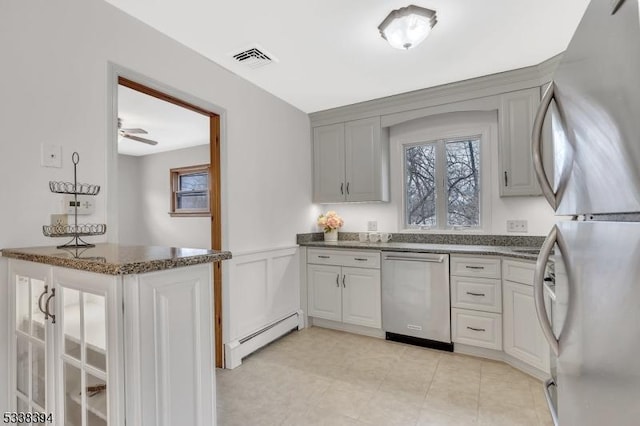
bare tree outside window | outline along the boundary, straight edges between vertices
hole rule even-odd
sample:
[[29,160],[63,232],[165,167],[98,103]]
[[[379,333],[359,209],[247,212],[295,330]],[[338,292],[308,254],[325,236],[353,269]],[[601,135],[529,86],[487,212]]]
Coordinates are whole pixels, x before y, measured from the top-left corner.
[[436,181],[435,177],[436,173],[435,164],[436,150],[435,144],[427,144],[423,145],[413,146],[405,149],[406,207],[407,224],[434,227],[436,224]]
[[479,172],[480,157],[479,140],[470,140],[450,142],[446,143],[447,169],[447,191],[448,195],[447,216],[447,227],[463,226],[468,227],[478,227],[480,223],[480,199]]
[[461,139],[438,140],[405,147],[404,151],[405,171],[405,222],[408,227],[423,228],[476,228],[480,226],[481,185],[480,174],[480,137],[470,137]]

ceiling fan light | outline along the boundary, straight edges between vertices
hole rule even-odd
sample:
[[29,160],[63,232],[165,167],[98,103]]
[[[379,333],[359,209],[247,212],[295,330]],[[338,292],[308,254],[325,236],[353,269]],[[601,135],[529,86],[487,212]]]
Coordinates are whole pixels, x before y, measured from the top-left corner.
[[412,5],[392,11],[378,27],[381,35],[393,47],[399,49],[407,50],[416,46],[426,39],[433,27],[437,22],[436,11]]

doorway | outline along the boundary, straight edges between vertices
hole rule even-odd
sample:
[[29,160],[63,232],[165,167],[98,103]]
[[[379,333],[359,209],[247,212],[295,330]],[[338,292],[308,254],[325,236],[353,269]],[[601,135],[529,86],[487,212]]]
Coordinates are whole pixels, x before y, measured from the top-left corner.
[[[174,112],[197,129],[191,141],[187,138],[173,137],[170,131],[139,118],[145,114],[121,114],[120,105],[116,106],[118,125],[119,155],[118,168],[122,170],[126,163],[120,159],[122,152],[128,153],[128,157],[154,155],[154,162],[146,161],[146,165],[160,163],[164,174],[164,179],[153,177],[147,179],[154,182],[161,181],[162,191],[154,191],[155,203],[159,202],[167,208],[156,209],[163,221],[158,227],[149,222],[149,217],[141,217],[136,220],[147,221],[147,232],[140,240],[146,245],[167,245],[222,250],[220,123],[220,115],[201,107],[125,77],[117,75],[118,92],[124,91],[128,99],[140,99],[139,105],[144,103],[143,97],[151,97],[158,110],[174,108]],[[215,262],[213,270],[213,283],[215,343],[215,367],[223,367],[222,327],[222,275],[221,262]],[[118,200],[119,208],[118,216],[122,216],[123,205],[130,205],[120,197],[128,196],[133,201],[143,198],[129,192],[127,179],[120,179]],[[181,230],[202,235],[202,229],[210,228],[208,240],[189,245],[182,240]],[[159,158],[168,158],[172,152],[179,153],[184,162],[193,162],[185,164],[177,163],[169,168]],[[119,218],[120,242],[125,243],[128,235],[124,225],[127,221]],[[150,170],[151,166],[137,168],[137,164],[129,169],[139,174],[141,170]],[[169,228],[177,228],[177,234],[167,236],[165,231]],[[173,220],[181,226],[166,227],[167,220]],[[196,190],[185,193],[181,184]],[[188,126],[177,132],[184,136]],[[198,160],[188,160],[183,158],[193,158],[194,154]],[[172,143],[183,143],[173,148]],[[185,111],[191,115],[186,118]],[[205,141],[208,146],[208,151],[204,145]],[[202,158],[205,151],[206,159]]]

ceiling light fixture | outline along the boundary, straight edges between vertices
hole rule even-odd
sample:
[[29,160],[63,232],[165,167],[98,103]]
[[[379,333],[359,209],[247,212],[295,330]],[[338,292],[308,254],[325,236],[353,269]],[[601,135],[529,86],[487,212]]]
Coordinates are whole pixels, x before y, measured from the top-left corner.
[[422,42],[428,35],[433,27],[437,22],[435,11],[413,5],[394,10],[386,17],[378,27],[381,35],[394,48],[407,50],[416,46]]

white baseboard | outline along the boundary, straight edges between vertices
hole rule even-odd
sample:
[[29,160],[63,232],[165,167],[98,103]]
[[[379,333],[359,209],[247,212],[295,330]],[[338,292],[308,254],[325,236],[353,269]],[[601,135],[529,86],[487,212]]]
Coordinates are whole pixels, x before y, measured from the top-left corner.
[[541,381],[547,380],[550,376],[550,374],[529,365],[501,351],[471,346],[463,344],[455,343],[454,346],[454,352],[457,353],[495,360],[502,361],[523,372]]
[[296,313],[252,336],[246,339],[238,340],[225,344],[225,368],[229,369],[233,369],[241,365],[243,358],[264,346],[279,338],[293,329],[300,329],[304,327],[304,316],[302,311],[297,311]]
[[332,329],[378,338],[385,339],[385,333],[382,329],[378,329],[339,322],[318,318],[308,317],[310,327],[313,326]]

